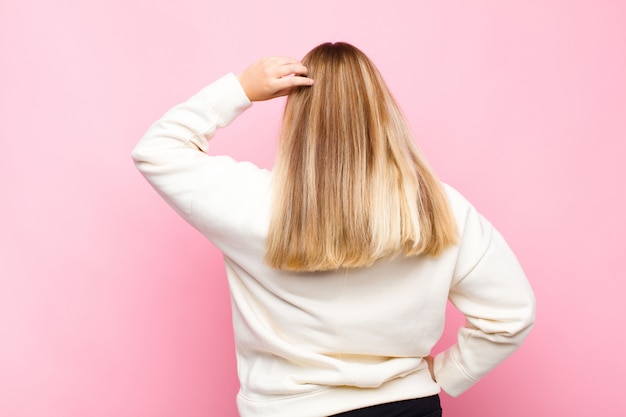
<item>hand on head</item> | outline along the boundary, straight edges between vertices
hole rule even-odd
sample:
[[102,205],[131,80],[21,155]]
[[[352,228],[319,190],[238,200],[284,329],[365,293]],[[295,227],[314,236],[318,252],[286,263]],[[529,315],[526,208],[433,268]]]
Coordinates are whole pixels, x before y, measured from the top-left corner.
[[238,79],[250,101],[261,101],[270,99],[288,94],[293,88],[301,86],[309,86],[313,84],[313,79],[307,78],[308,72],[307,68],[294,58],[284,57],[268,57],[259,60],[238,75]]

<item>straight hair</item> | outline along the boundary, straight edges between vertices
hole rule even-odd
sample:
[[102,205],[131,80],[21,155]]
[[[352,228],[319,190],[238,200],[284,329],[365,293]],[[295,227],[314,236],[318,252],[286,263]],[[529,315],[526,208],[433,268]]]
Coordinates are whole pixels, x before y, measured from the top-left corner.
[[357,48],[347,43],[324,43],[310,51],[302,61],[315,81],[313,86],[299,87],[290,93],[286,102],[273,175],[273,208],[269,228],[265,261],[274,268],[295,271],[317,271],[369,266],[380,259],[399,255],[414,256],[423,254],[435,256],[457,241],[457,228],[442,185],[417,148],[407,123],[378,70],[367,56]]

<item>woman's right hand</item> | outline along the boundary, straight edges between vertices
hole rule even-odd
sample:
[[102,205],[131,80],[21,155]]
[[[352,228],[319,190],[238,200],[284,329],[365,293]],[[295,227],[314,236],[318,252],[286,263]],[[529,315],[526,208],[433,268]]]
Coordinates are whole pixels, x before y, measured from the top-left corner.
[[268,57],[259,60],[238,75],[239,82],[250,101],[261,101],[270,99],[288,94],[293,88],[301,86],[312,86],[313,80],[308,77],[308,69],[297,60],[293,58],[285,57]]

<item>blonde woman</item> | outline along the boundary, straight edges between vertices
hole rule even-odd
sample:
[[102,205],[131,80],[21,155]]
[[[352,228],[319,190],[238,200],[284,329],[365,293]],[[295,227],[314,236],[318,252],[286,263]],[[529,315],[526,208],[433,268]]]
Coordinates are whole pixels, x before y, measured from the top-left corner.
[[[263,58],[237,76],[229,74],[209,85],[187,101],[172,108],[148,130],[132,154],[138,168],[165,200],[223,252],[233,304],[233,319],[240,386],[237,402],[241,417],[410,416],[441,416],[438,394],[441,388],[453,396],[460,395],[520,346],[534,323],[534,296],[520,265],[500,234],[457,191],[439,181],[417,149],[409,128],[377,69],[362,51],[346,43],[325,43],[311,50],[302,61],[281,57]],[[275,166],[272,172],[225,156],[210,156],[208,140],[256,101],[266,100],[288,94]],[[432,358],[430,352],[442,333],[448,299],[467,317],[466,325],[459,330],[458,342]]]

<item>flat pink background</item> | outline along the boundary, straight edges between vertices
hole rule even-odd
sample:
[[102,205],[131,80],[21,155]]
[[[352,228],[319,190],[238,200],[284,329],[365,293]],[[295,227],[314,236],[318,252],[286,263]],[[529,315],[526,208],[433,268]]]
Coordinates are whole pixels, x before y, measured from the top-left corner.
[[[624,264],[626,149],[626,3],[619,1],[337,1],[281,1],[0,0],[0,277],[0,415],[10,417],[106,417],[236,416],[235,397],[237,387],[228,292],[220,253],[162,202],[133,167],[129,153],[146,128],[166,110],[228,71],[238,72],[260,56],[279,54],[300,57],[320,42],[344,40],[356,44],[375,60],[407,115],[423,149],[442,178],[459,189],[502,231],[526,269],[538,299],[537,325],[523,348],[458,400],[442,395],[445,416],[484,417],[625,415],[626,339],[624,335],[626,272]],[[213,151],[271,166],[283,101],[259,103],[213,141]],[[449,327],[438,349],[451,342],[461,318],[451,311]]]

